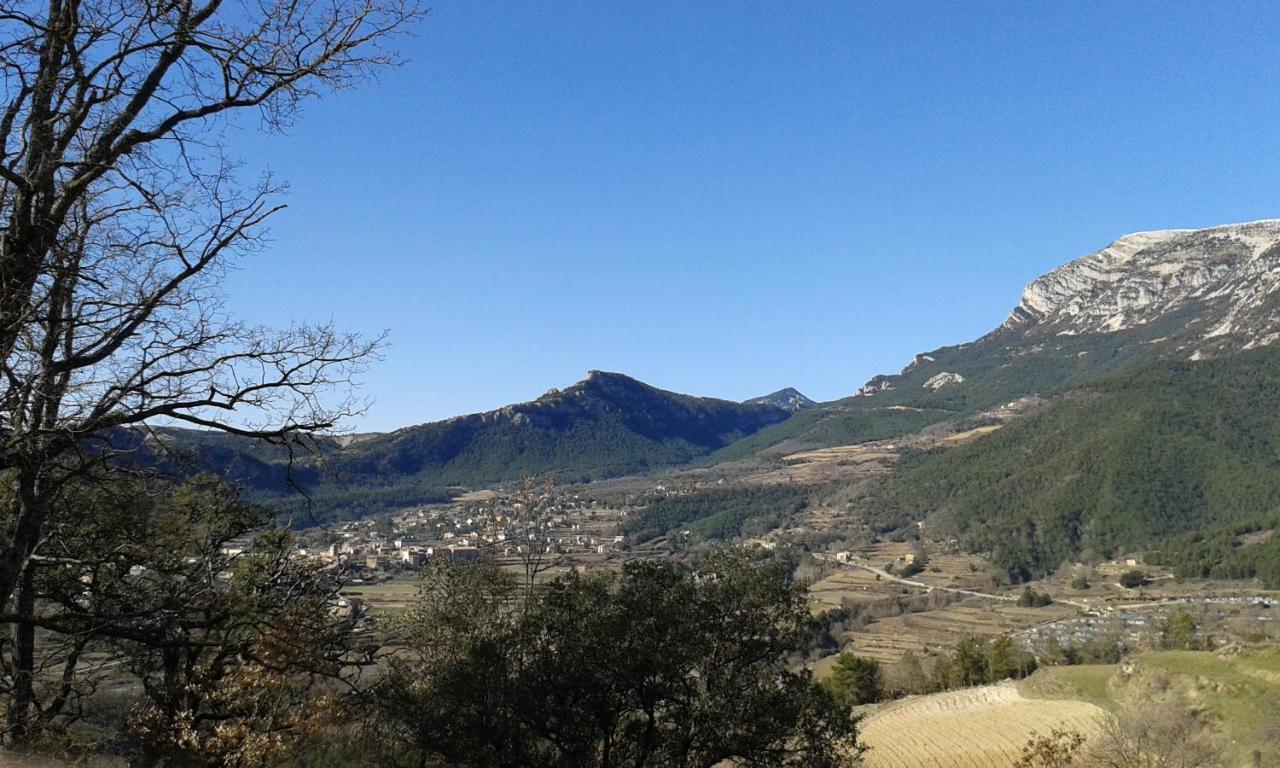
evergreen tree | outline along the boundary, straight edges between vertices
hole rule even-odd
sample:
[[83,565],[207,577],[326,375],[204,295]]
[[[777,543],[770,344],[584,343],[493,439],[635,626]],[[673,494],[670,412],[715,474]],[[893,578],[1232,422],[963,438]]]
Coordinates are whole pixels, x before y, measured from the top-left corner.
[[881,666],[878,661],[846,652],[840,655],[835,665],[831,676],[826,683],[829,690],[840,700],[851,706],[873,703],[879,701],[882,695],[882,675]]

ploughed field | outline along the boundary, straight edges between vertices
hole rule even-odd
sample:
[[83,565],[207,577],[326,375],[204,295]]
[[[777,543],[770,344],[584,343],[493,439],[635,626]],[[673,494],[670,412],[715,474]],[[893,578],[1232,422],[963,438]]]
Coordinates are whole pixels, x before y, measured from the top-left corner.
[[865,768],[1008,768],[1016,762],[1025,744],[1036,734],[1047,734],[1055,729],[1075,730],[1087,736],[1097,732],[1105,712],[1098,706],[1083,701],[1034,699],[1023,696],[1014,682],[1005,683],[904,699],[871,710],[860,726],[860,739],[871,748],[866,757]]

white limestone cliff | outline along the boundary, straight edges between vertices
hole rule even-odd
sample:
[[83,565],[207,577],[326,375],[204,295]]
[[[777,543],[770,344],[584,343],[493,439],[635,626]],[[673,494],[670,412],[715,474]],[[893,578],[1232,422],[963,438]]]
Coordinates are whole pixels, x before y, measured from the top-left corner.
[[1269,299],[1280,287],[1280,220],[1266,220],[1197,230],[1167,230],[1126,235],[1104,249],[1062,266],[1031,283],[1003,326],[1008,329],[1035,327],[1062,335],[1120,331],[1143,325],[1191,304],[1199,305],[1204,321],[1194,334],[1201,340],[1228,339],[1231,348],[1255,346],[1274,335],[1276,318]]
[[[1064,265],[1031,282],[1004,323],[977,343],[992,343],[1011,359],[1033,354],[1053,354],[1067,338],[1138,330],[1131,344],[1160,345],[1161,352],[1195,360],[1280,342],[1280,218],[1199,229],[1160,230],[1126,235],[1102,249]],[[931,390],[964,382],[959,374],[939,370],[944,366],[933,354],[919,354],[897,375],[872,377],[855,395],[865,397],[894,390],[905,378],[918,372],[928,377],[923,386]],[[1154,329],[1143,327],[1164,320],[1166,326]],[[1089,354],[1087,350],[1074,353],[1082,359]],[[970,344],[946,349],[966,349]]]

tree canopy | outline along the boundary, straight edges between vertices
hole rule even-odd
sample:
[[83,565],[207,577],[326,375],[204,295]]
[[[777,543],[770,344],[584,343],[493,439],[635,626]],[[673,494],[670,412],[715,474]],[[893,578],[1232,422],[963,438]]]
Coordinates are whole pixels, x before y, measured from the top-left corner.
[[486,564],[441,563],[428,571],[420,600],[399,625],[398,641],[407,648],[371,697],[366,715],[389,764],[412,766],[713,766],[728,760],[751,766],[834,766],[850,764],[859,753],[853,714],[789,663],[789,656],[803,649],[813,627],[802,591],[776,563],[753,562],[743,554],[716,554],[696,572],[683,572],[667,562],[632,562],[620,574],[564,575],[526,602],[508,574]]

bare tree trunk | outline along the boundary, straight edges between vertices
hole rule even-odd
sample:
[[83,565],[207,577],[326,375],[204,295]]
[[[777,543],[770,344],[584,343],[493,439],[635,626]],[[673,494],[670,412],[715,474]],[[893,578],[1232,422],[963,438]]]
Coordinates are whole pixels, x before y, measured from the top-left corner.
[[[363,409],[350,387],[380,345],[322,324],[271,330],[244,324],[223,312],[222,270],[265,247],[265,222],[282,207],[272,201],[282,187],[268,178],[240,186],[234,158],[217,124],[235,112],[254,111],[270,129],[287,127],[303,101],[358,83],[398,58],[382,45],[427,12],[413,0],[335,0],[323,3],[271,0],[225,9],[223,0],[176,0],[159,4],[85,0],[49,0],[4,7],[0,118],[0,484],[6,496],[0,522],[0,615],[10,628],[14,679],[8,735],[14,742],[29,739],[36,714],[49,720],[36,680],[46,629],[36,644],[36,606],[46,604],[31,577],[32,563],[51,545],[49,533],[67,520],[64,490],[90,470],[108,474],[118,469],[116,435],[147,431],[158,419],[291,445]],[[72,695],[54,691],[48,705],[61,708]],[[63,680],[56,691],[71,692],[75,682]]]
[[[33,710],[35,706],[34,678],[35,666],[35,627],[31,622],[14,624],[14,684],[9,714],[9,740],[12,745],[22,746],[27,744],[33,736],[31,725]],[[20,616],[33,616],[35,607],[33,568],[27,568],[23,576],[17,596],[17,606]]]
[[28,466],[20,466],[18,470],[17,487],[10,511],[14,524],[12,537],[8,545],[0,553],[0,612],[4,612],[14,595],[31,556],[35,550],[43,523],[40,483],[38,477],[38,471]]

